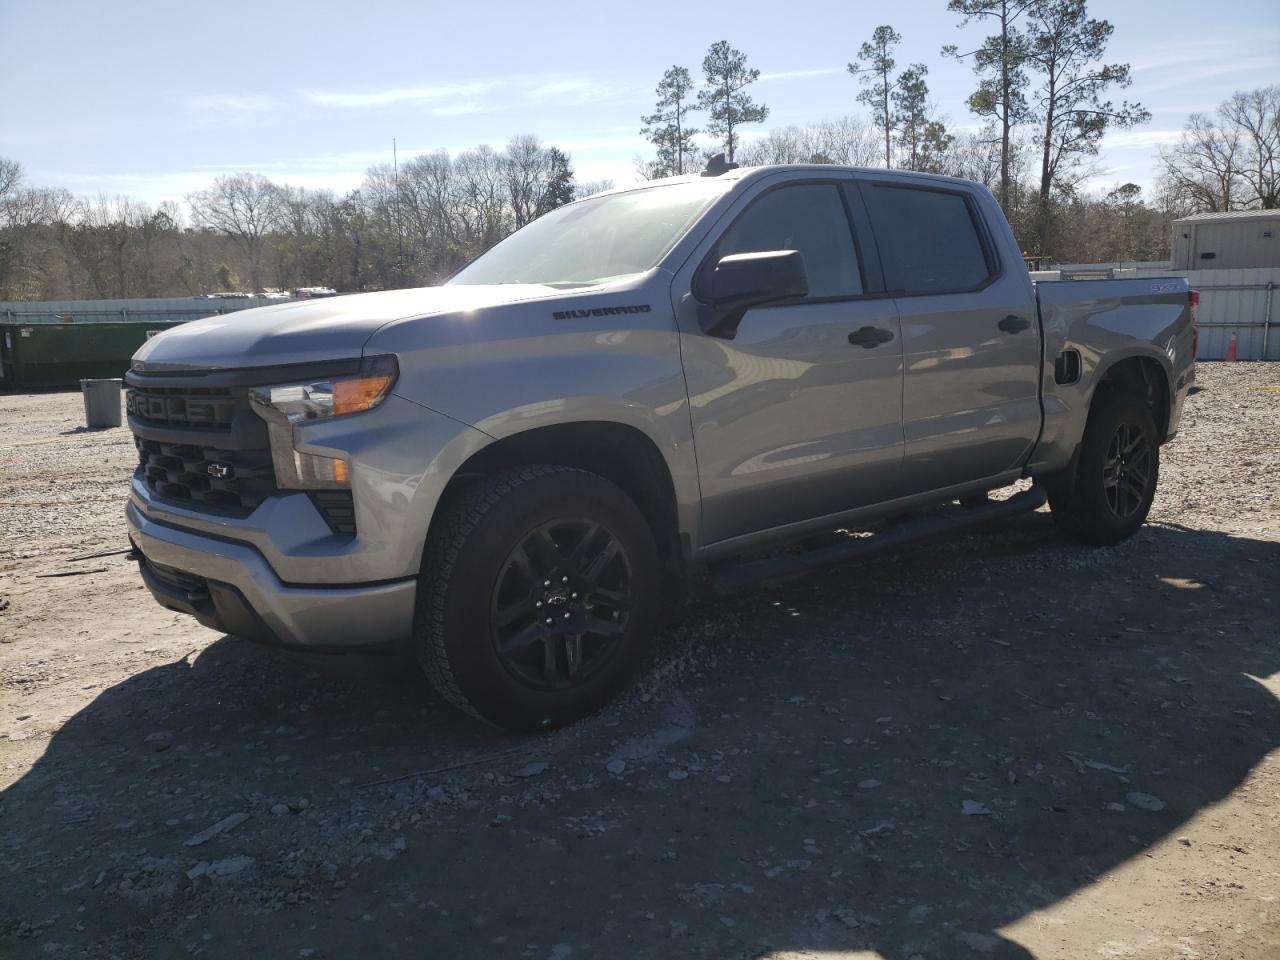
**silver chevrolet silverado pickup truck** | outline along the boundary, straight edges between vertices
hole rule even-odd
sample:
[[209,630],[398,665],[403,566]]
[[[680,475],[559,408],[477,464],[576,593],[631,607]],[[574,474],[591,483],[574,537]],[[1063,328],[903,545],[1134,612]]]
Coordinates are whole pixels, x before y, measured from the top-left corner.
[[[444,697],[482,719],[517,730],[560,724],[597,710],[622,687],[665,615],[707,586],[726,589],[1049,505],[1057,522],[1086,544],[1116,544],[1143,524],[1156,489],[1160,446],[1174,436],[1194,370],[1194,294],[1180,278],[1033,284],[1003,214],[985,187],[944,177],[823,165],[724,170],[612,191],[563,206],[511,235],[441,286],[275,305],[189,323],[148,340],[127,373],[127,412],[140,457],[126,511],[144,582],[161,603],[218,630],[311,651],[398,650],[412,654]],[[1028,477],[1035,483],[1012,497],[992,500],[987,493]]]

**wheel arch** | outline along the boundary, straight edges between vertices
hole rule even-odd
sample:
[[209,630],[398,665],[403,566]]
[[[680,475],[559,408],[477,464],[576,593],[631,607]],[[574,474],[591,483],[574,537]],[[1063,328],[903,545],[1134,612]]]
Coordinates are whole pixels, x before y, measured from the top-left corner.
[[1160,442],[1164,443],[1167,439],[1173,397],[1169,372],[1162,363],[1153,356],[1143,355],[1132,355],[1115,361],[1099,371],[1095,379],[1095,386],[1090,403],[1090,408],[1100,391],[1119,387],[1131,389],[1144,399],[1151,411]]
[[[671,469],[655,441],[638,428],[618,421],[596,420],[568,422],[534,427],[502,437],[469,456],[452,475],[441,496],[435,515],[441,515],[446,504],[485,478],[503,470],[519,466],[542,464],[568,466],[596,474],[617,485],[638,507],[652,530],[664,568],[664,579],[672,597],[683,602],[689,589],[690,549],[689,537],[681,535],[677,494]],[[433,535],[435,517],[427,535]]]

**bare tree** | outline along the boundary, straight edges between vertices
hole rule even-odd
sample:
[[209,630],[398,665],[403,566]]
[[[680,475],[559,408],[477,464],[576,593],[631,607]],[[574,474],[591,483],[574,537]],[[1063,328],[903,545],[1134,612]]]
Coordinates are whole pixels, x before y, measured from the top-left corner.
[[594,181],[580,182],[574,182],[574,200],[580,199],[594,195],[598,193],[606,192],[614,189],[615,185],[613,180],[608,179]]
[[72,215],[76,202],[74,197],[64,188],[32,187],[19,186],[8,194],[0,208],[0,226],[15,229],[24,229],[39,226],[50,226],[66,220]]
[[0,298],[21,298],[36,290],[47,288],[51,275],[57,268],[56,258],[49,255],[57,250],[56,240],[49,235],[54,227],[68,217],[73,207],[74,199],[68,191],[60,188],[28,187],[24,185],[24,173],[19,163],[0,157]]
[[552,175],[549,152],[535,135],[521,135],[512,138],[507,145],[504,158],[505,178],[514,227],[518,229],[537,217]]
[[648,181],[662,178],[671,175],[660,159],[647,160],[638,154],[632,157],[632,166],[634,174],[641,180]]
[[261,260],[265,237],[277,224],[282,211],[282,195],[279,187],[260,174],[240,173],[216,178],[210,189],[192,194],[187,198],[195,221],[225,234],[239,246],[248,260],[250,285],[254,292],[261,290]]
[[5,199],[19,188],[23,179],[23,173],[21,165],[17,161],[0,155],[0,206],[4,203]]
[[1239,207],[1239,167],[1241,160],[1241,135],[1239,129],[1231,125],[1221,125],[1206,115],[1197,113],[1191,115],[1176,145],[1159,151],[1165,190],[1171,200],[1185,212],[1226,212]]
[[744,146],[739,156],[746,165],[760,165],[794,163],[828,163],[853,166],[870,166],[876,162],[879,148],[876,135],[860,117],[848,116],[805,126],[792,126],[770,130],[765,136]]
[[1265,209],[1280,208],[1280,84],[1248,91],[1237,92],[1220,106],[1219,112],[1224,124],[1229,124],[1240,132],[1240,161],[1237,167],[1239,179],[1246,190],[1245,203]]
[[135,276],[135,270],[144,273],[151,271],[146,256],[138,256],[138,249],[142,244],[142,234],[152,216],[151,208],[120,196],[112,198],[102,194],[95,200],[77,201],[73,222],[61,224],[62,239],[75,261],[85,273],[97,296],[103,298],[141,295],[146,283]]
[[1000,133],[993,126],[989,125],[981,131],[962,131],[953,138],[939,164],[938,173],[980,182],[991,190],[999,186],[1001,168]]
[[281,202],[277,225],[269,240],[277,287],[282,290],[305,286],[323,285],[324,279],[337,273],[336,253],[337,229],[335,223],[337,201],[331,191],[296,188],[285,185],[280,187]]
[[459,154],[454,165],[457,182],[465,248],[472,257],[484,251],[507,235],[513,228],[513,217],[505,196],[506,176],[504,158],[490,146],[484,145]]

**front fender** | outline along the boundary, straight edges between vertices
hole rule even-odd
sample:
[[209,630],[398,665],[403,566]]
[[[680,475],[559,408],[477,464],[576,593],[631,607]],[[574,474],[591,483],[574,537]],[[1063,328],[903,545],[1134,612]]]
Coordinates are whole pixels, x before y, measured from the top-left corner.
[[635,428],[654,443],[666,463],[675,490],[680,530],[696,538],[700,500],[686,390],[677,337],[668,323],[628,329],[609,328],[587,321],[572,327],[520,337],[503,336],[471,343],[438,344],[416,348],[391,336],[378,336],[376,350],[396,352],[400,359],[400,377],[394,393],[466,424],[497,441],[539,427],[585,422],[612,422]]
[[324,564],[324,557],[316,557],[304,580],[317,583],[332,578],[345,582],[379,581],[418,575],[430,520],[451,477],[468,458],[494,440],[481,431],[402,397],[392,396],[371,412],[298,425],[294,432],[295,446],[300,452],[345,460],[349,464],[357,531],[343,564]]

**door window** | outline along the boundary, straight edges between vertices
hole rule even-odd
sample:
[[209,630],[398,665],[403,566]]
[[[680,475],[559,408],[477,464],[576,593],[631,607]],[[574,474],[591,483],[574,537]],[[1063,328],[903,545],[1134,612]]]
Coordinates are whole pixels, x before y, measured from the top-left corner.
[[995,272],[966,197],[958,192],[877,184],[864,191],[888,286],[892,291],[905,294],[926,294],[975,289],[985,283]]
[[796,249],[803,257],[809,284],[808,299],[841,298],[862,295],[863,286],[853,237],[838,187],[832,184],[801,184],[774,189],[757,199],[727,230],[718,244],[714,259],[734,254]]

